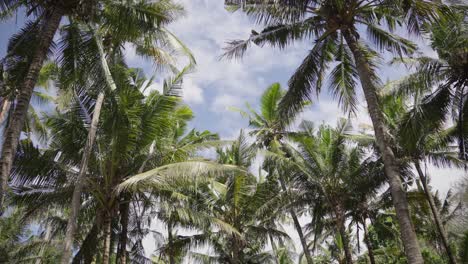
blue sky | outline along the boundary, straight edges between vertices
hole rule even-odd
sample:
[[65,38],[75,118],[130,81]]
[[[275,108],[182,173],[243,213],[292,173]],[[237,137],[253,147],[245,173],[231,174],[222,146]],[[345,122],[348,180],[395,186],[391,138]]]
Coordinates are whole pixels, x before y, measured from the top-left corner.
[[[184,84],[184,99],[194,110],[196,117],[192,124],[196,128],[201,130],[206,129],[217,132],[224,138],[233,138],[237,136],[240,129],[247,127],[248,123],[239,113],[228,110],[229,106],[242,107],[247,102],[254,106],[258,106],[259,97],[268,85],[278,81],[285,89],[290,76],[311,48],[314,40],[306,40],[296,43],[285,50],[280,50],[268,47],[259,48],[253,44],[242,60],[238,61],[218,60],[228,40],[248,38],[252,29],[259,31],[262,29],[241,12],[231,13],[226,11],[222,0],[180,0],[186,9],[187,15],[169,27],[193,52],[198,63],[196,71],[187,77]],[[346,116],[340,109],[336,101],[329,95],[325,89],[318,98],[313,97],[313,104],[299,117],[319,123],[325,122],[332,125],[336,124],[338,118]],[[442,169],[435,168],[429,165],[433,181],[433,186],[445,193],[464,173],[458,170]],[[399,79],[410,71],[404,67],[396,67],[385,64],[392,58],[387,54],[383,54],[384,60],[378,74],[382,81]],[[370,124],[363,98],[360,94],[359,111],[354,121],[355,125]],[[141,65],[149,75],[152,71],[150,62],[143,63],[129,51],[129,60],[132,65]],[[435,52],[428,47],[421,38],[412,38],[418,44],[422,52],[429,56],[436,56]]]
[[[242,107],[247,102],[256,107],[260,96],[267,86],[275,82],[279,82],[286,88],[287,80],[312,46],[314,40],[306,40],[298,43],[282,51],[267,47],[262,48],[254,46],[248,51],[244,59],[240,61],[219,60],[219,56],[223,53],[223,48],[228,40],[248,38],[252,29],[259,31],[261,27],[257,26],[241,12],[229,13],[224,9],[223,0],[178,0],[186,7],[187,14],[169,27],[193,52],[198,64],[195,72],[190,74],[184,81],[184,101],[191,106],[196,116],[191,125],[200,130],[207,129],[220,134],[223,139],[231,139],[236,137],[241,129],[247,127],[248,122],[237,113],[227,109],[231,106]],[[346,115],[341,112],[337,104],[325,90],[318,98],[313,98],[313,105],[304,112],[301,117],[319,123],[335,124],[338,118]],[[463,172],[458,170],[440,169],[429,166],[433,186],[444,193],[459,179],[463,176]],[[21,28],[24,21],[22,13],[15,18],[0,24],[0,54],[3,58],[9,36]],[[137,57],[131,47],[127,47],[126,55],[129,64],[133,67],[143,68],[148,76],[155,74],[159,77],[154,87],[160,86],[162,75],[155,73],[152,63]],[[396,68],[383,64],[380,70],[379,75],[383,81],[399,79],[409,71],[402,67]],[[359,109],[355,123],[370,123],[361,95]],[[428,55],[435,56],[435,53],[426,46],[420,40],[416,40],[420,45],[421,49]],[[148,254],[153,249],[154,241],[147,240]]]
[[[313,40],[298,42],[285,50],[280,50],[267,47],[262,48],[252,45],[243,60],[237,61],[220,60],[219,56],[223,53],[222,49],[228,40],[248,38],[252,29],[259,31],[262,28],[256,25],[241,12],[230,13],[225,10],[222,0],[178,0],[186,9],[186,15],[168,28],[181,39],[193,52],[197,61],[197,69],[184,80],[184,99],[194,110],[196,116],[191,125],[200,130],[207,129],[220,134],[222,138],[233,138],[237,136],[240,129],[247,127],[247,120],[243,119],[238,113],[228,110],[229,106],[241,107],[247,102],[256,107],[261,94],[267,86],[275,82],[280,82],[285,88],[288,79],[312,46]],[[344,116],[337,104],[325,90],[319,97],[313,99],[313,105],[307,109],[301,117],[318,123],[325,122],[334,125],[339,117]],[[434,186],[445,192],[462,174],[459,170],[431,169]],[[0,55],[4,56],[8,37],[20,29],[24,21],[23,14],[19,13],[16,17],[0,24]],[[163,76],[155,73],[152,63],[137,57],[131,47],[127,47],[127,60],[131,66],[143,68],[147,75]],[[382,64],[379,74],[383,81],[398,79],[409,71],[402,67],[397,68]],[[370,123],[361,95],[359,110],[355,123]],[[428,55],[435,56],[434,52],[427,47],[421,40],[416,39],[421,49]],[[159,80],[154,87],[161,85]],[[386,60],[390,58],[385,55]]]

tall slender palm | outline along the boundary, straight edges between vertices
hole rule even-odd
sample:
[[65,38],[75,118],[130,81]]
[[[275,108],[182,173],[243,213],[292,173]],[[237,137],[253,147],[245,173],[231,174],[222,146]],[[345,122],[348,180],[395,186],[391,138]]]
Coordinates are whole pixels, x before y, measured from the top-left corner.
[[454,128],[445,129],[446,122],[445,118],[450,99],[450,92],[446,89],[442,89],[437,91],[429,96],[421,97],[416,96],[410,109],[406,109],[405,102],[393,94],[387,96],[383,100],[383,110],[386,114],[387,121],[397,142],[399,155],[402,159],[406,158],[414,164],[432,213],[434,223],[437,229],[450,262],[451,263],[456,263],[456,258],[450,247],[445,229],[441,221],[428,181],[428,175],[424,173],[421,164],[429,160],[437,166],[452,166],[463,167],[464,163],[458,159],[454,150],[454,146],[450,145],[450,136],[453,132]]
[[[93,23],[101,24],[106,30],[107,44],[113,47],[114,52],[121,50],[119,44],[126,42],[133,42],[137,48],[138,53],[158,61],[172,62],[168,52],[160,47],[176,43],[177,39],[169,32],[162,27],[176,18],[182,11],[181,7],[168,0],[154,2],[146,0],[132,1],[80,0],[64,1],[24,1],[20,0],[8,1],[0,1],[0,7],[3,15],[11,15],[19,8],[25,8],[28,14],[34,14],[35,16],[32,22],[27,23],[19,35],[10,42],[6,57],[1,64],[8,66],[2,70],[9,72],[8,61],[16,58],[17,50],[26,46],[30,53],[24,76],[16,87],[18,93],[15,98],[15,107],[12,111],[12,120],[6,130],[2,151],[1,170],[0,198],[2,198],[7,187],[8,178],[17,145],[24,123],[32,94],[42,65],[55,46],[53,42],[53,38],[59,28],[62,17],[67,16],[69,21],[72,25],[76,22]],[[74,43],[71,47],[66,45],[67,41],[61,39],[58,57],[67,57],[73,59],[68,61],[67,68],[68,72],[61,77],[70,82],[77,78],[77,74],[89,67],[82,67],[90,61],[80,59],[84,52],[89,52],[90,50],[82,46],[89,41],[73,26],[64,26],[63,28],[72,30],[65,33],[65,37],[72,37],[68,42]],[[31,50],[30,43],[36,44]],[[63,58],[58,58],[63,62]]]
[[[422,185],[422,189],[429,205],[434,222],[445,250],[449,259],[450,263],[456,263],[456,259],[449,245],[445,229],[442,225],[438,211],[436,209],[433,195],[430,189],[428,177],[423,171],[421,164],[429,161],[438,166],[450,166],[463,167],[464,163],[456,157],[455,147],[450,144],[457,133],[456,126],[447,128],[446,125],[446,116],[447,110],[450,104],[450,93],[448,89],[440,89],[427,96],[414,96],[410,106],[408,106],[409,99],[402,90],[407,85],[408,77],[402,80],[390,83],[385,87],[393,89],[384,90],[380,96],[382,108],[387,125],[394,141],[394,150],[398,155],[400,159],[400,163],[412,163],[416,169],[416,172]],[[373,136],[369,137],[363,136],[364,141],[373,142]]]
[[[53,45],[53,39],[59,27],[62,17],[67,15],[74,16],[72,15],[84,16],[85,9],[88,15],[93,13],[94,1],[40,1],[4,0],[0,2],[0,10],[3,15],[13,15],[14,11],[20,8],[25,8],[28,14],[34,15],[33,22],[27,24],[23,32],[26,37],[21,40],[34,40],[28,43],[33,45],[29,59],[26,73],[17,88],[18,93],[11,120],[5,132],[5,137],[2,148],[0,179],[0,210],[3,210],[3,201],[11,168],[22,129],[26,116],[32,94],[38,79],[41,68],[48,55],[50,49]],[[14,55],[16,51],[16,45],[8,47],[7,58]]]
[[335,129],[323,126],[316,132],[308,125],[304,135],[297,136],[293,139],[299,145],[297,150],[290,147],[284,148],[291,158],[286,159],[272,155],[273,159],[287,166],[286,173],[292,174],[297,186],[302,186],[303,192],[320,193],[320,196],[315,195],[316,199],[323,199],[337,234],[339,234],[346,261],[346,263],[353,263],[353,260],[349,236],[345,225],[349,211],[357,210],[355,201],[362,200],[363,195],[369,197],[377,192],[378,188],[383,184],[384,174],[379,162],[372,156],[367,157],[362,149],[358,147],[347,147],[345,133],[347,124],[343,122]]
[[[135,197],[126,194],[116,195],[114,190],[118,184],[147,166],[153,165],[159,162],[167,164],[186,157],[202,146],[208,146],[204,142],[213,138],[213,134],[207,132],[201,133],[194,131],[190,132],[175,145],[168,145],[173,136],[182,133],[188,119],[193,116],[187,107],[179,106],[179,100],[173,96],[160,94],[153,90],[147,98],[142,93],[152,84],[134,72],[121,69],[115,73],[117,90],[104,99],[107,107],[103,108],[101,123],[96,140],[96,151],[91,155],[87,173],[92,176],[85,180],[85,191],[80,195],[86,198],[86,203],[80,203],[81,210],[78,219],[82,229],[78,237],[85,235],[74,260],[86,260],[97,254],[95,247],[100,233],[104,233],[103,238],[104,243],[101,255],[105,262],[113,252],[109,249],[113,231],[109,232],[109,225],[114,226],[109,220],[119,215],[122,220],[130,218],[129,214],[117,215],[121,203],[129,205]],[[92,108],[91,96],[84,91],[69,107],[67,111],[51,116],[48,122],[52,133],[51,148],[43,153],[44,168],[37,171],[32,170],[33,166],[27,163],[15,169],[14,180],[20,201],[30,203],[34,210],[39,210],[44,207],[33,202],[37,198],[61,206],[70,202],[70,195],[77,181],[69,181],[80,173],[72,168],[81,162],[81,155],[75,150],[85,144],[87,136],[86,125],[90,118],[88,110]],[[120,241],[120,259],[128,255],[126,241]],[[166,93],[174,93],[171,82],[166,81]],[[118,238],[124,238],[128,236],[123,229]],[[28,160],[28,156],[17,158],[21,162]],[[89,218],[83,223],[83,219],[87,214]],[[151,153],[152,148],[156,148],[156,153]],[[174,85],[179,88],[180,80]],[[130,204],[129,210],[134,210]]]
[[[88,22],[87,31],[81,28],[86,26],[79,23],[71,26],[67,33],[68,39],[64,39],[64,46],[73,52],[81,46],[72,45],[83,40],[86,45],[86,40],[83,36],[90,35],[98,55],[103,78],[108,89],[116,91],[116,85],[110,70],[108,59],[121,61],[118,56],[122,53],[121,47],[125,43],[132,43],[141,49],[148,49],[158,64],[168,59],[159,57],[163,47],[168,42],[167,38],[174,40],[173,36],[161,27],[172,21],[180,10],[180,6],[171,4],[169,0],[155,3],[144,1],[133,3],[129,2],[125,3],[108,3],[107,8],[102,9],[99,19],[93,22],[103,26],[98,27]],[[104,98],[104,89],[98,94],[89,132],[89,140],[85,148],[78,178],[73,197],[71,211],[64,246],[63,263],[67,262],[70,257],[74,231],[79,208],[81,192],[89,158],[92,148],[99,118],[99,114]],[[87,78],[92,69],[93,58],[85,58],[78,56],[97,56],[92,53],[79,52],[74,54],[64,52],[62,62],[65,74],[65,81],[73,85],[81,80],[72,77]],[[82,69],[77,69],[77,61],[91,61]],[[125,22],[115,19],[124,13],[128,13]],[[104,44],[104,38],[110,39],[110,36],[114,36],[109,43]],[[139,53],[148,56],[148,51],[144,50]],[[156,43],[160,43],[160,47],[152,46]],[[71,74],[72,78],[68,80],[67,74]],[[108,50],[113,51],[107,57]],[[130,21],[134,26],[127,26]],[[161,11],[156,13],[155,9]]]
[[[305,0],[272,2],[264,0],[253,6],[245,6],[245,11],[267,27],[259,33],[253,30],[251,37],[245,41],[232,41],[228,47],[225,57],[241,57],[252,42],[258,45],[268,44],[283,48],[298,40],[314,37],[315,43],[311,50],[289,81],[289,90],[281,103],[282,115],[286,116],[301,105],[302,100],[308,96],[313,88],[320,92],[324,75],[333,61],[338,61],[337,65],[330,71],[328,85],[332,93],[342,103],[344,110],[354,110],[357,103],[356,96],[356,80],[360,81],[373,125],[378,147],[382,155],[399,223],[402,229],[401,236],[405,246],[405,250],[409,263],[422,263],[423,261],[415,232],[409,214],[408,206],[398,170],[398,163],[391,148],[377,94],[379,87],[379,81],[376,71],[376,60],[378,56],[374,49],[362,42],[361,37],[364,33],[358,28],[365,28],[368,40],[380,51],[388,50],[399,55],[410,54],[416,49],[416,45],[406,39],[392,33],[398,23],[404,23],[409,32],[419,34],[422,21],[438,16],[439,6],[433,2],[415,0],[411,1],[343,1],[315,1]],[[241,3],[245,1],[228,1]]]
[[432,25],[427,29],[430,35],[431,47],[437,52],[438,58],[428,57],[426,56],[401,60],[396,58],[395,62],[401,62],[415,68],[415,72],[409,75],[403,80],[398,83],[398,92],[404,94],[422,98],[437,93],[446,93],[450,92],[450,102],[442,101],[436,97],[432,97],[442,104],[437,106],[435,101],[433,106],[447,110],[444,113],[448,116],[450,115],[457,125],[456,134],[458,138],[459,153],[462,159],[467,159],[466,143],[465,118],[466,112],[468,108],[466,102],[468,93],[466,90],[468,83],[467,66],[468,68],[468,25],[466,21],[467,16],[466,5],[453,6],[457,11],[454,15],[447,18],[439,19],[437,23]]
[[[274,83],[265,90],[260,100],[260,107],[261,111],[258,113],[248,105],[247,105],[249,112],[247,112],[240,110],[242,115],[249,118],[249,126],[255,129],[251,133],[251,135],[255,136],[259,144],[263,147],[271,151],[280,151],[281,146],[283,139],[288,133],[287,129],[295,120],[294,116],[291,116],[287,119],[280,117],[279,104],[285,93],[281,88],[280,83]],[[289,212],[294,223],[295,228],[298,234],[307,263],[312,264],[313,260],[302,229],[295,211],[292,208]],[[279,172],[279,180],[282,191],[287,195],[290,191],[287,186],[282,174]],[[300,112],[301,108],[297,110]]]

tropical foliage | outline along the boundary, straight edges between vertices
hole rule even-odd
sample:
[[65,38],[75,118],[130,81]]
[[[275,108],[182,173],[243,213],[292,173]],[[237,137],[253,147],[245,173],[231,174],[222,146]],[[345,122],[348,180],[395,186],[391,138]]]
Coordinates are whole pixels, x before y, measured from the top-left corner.
[[[250,122],[233,140],[223,140],[215,131],[190,129],[195,113],[183,100],[184,78],[196,68],[196,62],[188,47],[166,28],[188,10],[170,0],[120,0],[44,1],[0,0],[0,16],[6,19],[19,10],[26,11],[28,21],[18,33],[10,36],[6,53],[1,61],[0,92],[0,123],[2,127],[2,143],[0,195],[0,263],[229,263],[233,264],[346,263],[468,263],[468,182],[463,179],[457,188],[441,194],[432,178],[435,168],[466,170],[467,124],[468,44],[467,7],[457,1],[436,1],[280,0],[224,1],[229,12],[243,12],[265,28],[260,32],[253,30],[249,39],[229,41],[223,56],[228,59],[246,56],[250,45],[285,48],[297,41],[308,40],[310,50],[283,90],[278,82],[266,88],[256,104],[232,109]],[[307,120],[306,109],[313,104],[312,90],[318,93],[324,88],[328,88],[349,118],[337,120],[335,125],[315,123]],[[410,73],[401,79],[382,83],[377,72],[389,56],[394,57],[387,67],[408,67]],[[125,49],[131,46],[142,57],[154,63],[154,76],[127,64]],[[438,58],[424,56],[410,39],[414,35],[427,40]],[[364,101],[373,124],[359,124],[356,118]],[[408,39],[397,34],[407,30]],[[366,101],[360,100],[360,87]]]

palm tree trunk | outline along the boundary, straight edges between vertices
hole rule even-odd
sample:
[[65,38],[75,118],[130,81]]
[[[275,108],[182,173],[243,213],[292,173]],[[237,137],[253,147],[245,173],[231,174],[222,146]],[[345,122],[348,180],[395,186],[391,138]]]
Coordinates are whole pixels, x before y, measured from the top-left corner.
[[313,216],[311,225],[313,225],[314,231],[314,236],[313,240],[312,253],[315,254],[318,237],[318,231],[319,233],[318,227],[318,223],[317,216],[318,212],[317,212],[316,208],[314,208],[313,213],[314,214]]
[[7,190],[9,177],[20,136],[25,120],[29,106],[30,100],[42,66],[47,56],[48,51],[53,41],[53,38],[60,24],[61,19],[64,13],[63,9],[55,8],[47,13],[40,30],[38,43],[36,47],[27,73],[20,87],[18,87],[19,93],[16,98],[16,102],[11,121],[5,131],[5,136],[2,149],[2,153],[0,163],[1,168],[0,173],[0,216],[3,212],[5,194]]
[[169,264],[175,264],[175,261],[174,257],[173,252],[175,252],[173,246],[172,221],[169,221],[167,225],[168,237],[168,250]]
[[78,177],[76,181],[74,190],[72,198],[70,215],[67,223],[66,236],[65,234],[63,254],[61,261],[62,264],[66,264],[69,263],[72,253],[72,249],[77,219],[79,212],[81,204],[81,194],[83,187],[84,183],[89,160],[94,143],[101,110],[104,98],[104,93],[100,92],[95,103],[94,111],[93,116],[82,158],[79,172]]
[[[302,230],[301,226],[295,213],[293,209],[290,209],[291,218],[293,219],[293,222],[296,230],[298,234],[305,257],[308,264],[313,264],[313,260],[307,245],[307,243]],[[284,181],[284,180],[280,174],[279,178],[280,184],[283,191],[284,192],[288,195],[288,190]]]
[[275,263],[277,264],[281,264],[279,262],[278,255],[278,251],[275,243],[271,234],[268,234],[274,255],[275,259]]
[[11,103],[9,99],[8,98],[4,98],[1,104],[0,115],[0,124],[2,124],[6,119],[10,110],[10,107]]
[[233,235],[232,238],[232,261],[231,259],[232,264],[241,264],[240,257],[240,251],[241,251],[239,243],[239,238],[237,235]]
[[103,253],[102,262],[104,264],[109,264],[110,259],[111,239],[111,218],[108,212],[106,214],[103,225],[104,233],[104,249]]
[[373,72],[369,63],[366,57],[363,53],[355,37],[347,30],[343,30],[342,33],[353,55],[356,67],[367,104],[368,111],[372,121],[377,145],[380,151],[384,163],[385,171],[390,187],[393,202],[401,231],[401,238],[403,242],[406,257],[409,263],[414,264],[424,264],[417,238],[410,216],[406,193],[403,188],[399,173],[397,161],[391,148],[387,135],[387,130],[379,104],[376,86],[372,79]]
[[128,236],[128,228],[129,206],[129,201],[126,196],[125,196],[120,208],[120,217],[121,231],[119,239],[119,251],[117,255],[117,259],[120,263],[121,264],[126,264],[126,248]]
[[442,242],[448,257],[451,264],[456,264],[457,262],[455,257],[450,247],[445,229],[443,225],[438,211],[435,205],[434,199],[431,193],[427,182],[427,178],[423,172],[421,167],[419,161],[415,161],[414,163],[423,186],[424,191],[430,207],[434,220],[437,229],[442,240]]
[[356,238],[357,242],[358,254],[360,254],[361,250],[360,240],[359,231],[359,225],[360,224],[356,223]]
[[113,78],[106,58],[106,54],[104,50],[102,38],[100,34],[96,32],[98,30],[93,29],[90,25],[90,28],[94,33],[95,40],[97,45],[100,57],[101,62],[101,66],[103,70],[107,84],[111,90],[116,90],[117,88]]
[[[70,257],[71,259],[73,239],[76,228],[76,220],[79,212],[80,206],[81,191],[82,191],[84,180],[86,173],[88,162],[94,142],[100,113],[104,98],[104,93],[102,90],[98,96],[95,105],[93,117],[91,124],[80,167],[80,171],[78,177],[73,194],[70,216],[67,225],[67,229],[64,243],[64,247],[61,264],[68,264]],[[116,86],[110,71],[103,48],[102,39],[98,34],[95,34],[95,38],[98,48],[101,62],[101,66],[108,86],[113,90],[115,90]]]
[[345,253],[346,261],[347,264],[353,264],[353,260],[349,242],[348,234],[347,234],[344,222],[342,222],[339,227],[340,236],[341,236]]
[[363,221],[362,226],[363,224],[364,236],[364,241],[367,247],[368,251],[368,253],[370,261],[371,264],[376,264],[375,258],[374,256],[373,247],[368,235],[367,227],[365,221]]
[[458,128],[459,146],[459,150],[461,159],[466,160],[467,160],[466,146],[465,142],[464,127],[464,113],[463,109],[464,105],[464,96],[465,98],[464,91],[465,86],[462,86],[460,93],[460,99],[458,105],[458,117],[457,124]]
[[344,212],[341,206],[335,206],[336,222],[342,242],[344,251],[345,253],[346,263],[349,264],[353,264],[352,252],[351,251],[350,246],[349,239],[345,226],[345,219]]

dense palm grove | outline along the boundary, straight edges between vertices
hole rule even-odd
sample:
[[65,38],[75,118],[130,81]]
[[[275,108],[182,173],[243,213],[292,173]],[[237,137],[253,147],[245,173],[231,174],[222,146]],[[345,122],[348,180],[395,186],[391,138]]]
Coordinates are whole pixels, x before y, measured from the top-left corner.
[[[234,141],[221,139],[215,131],[198,131],[189,127],[195,115],[182,99],[184,77],[197,67],[188,43],[183,43],[166,27],[190,10],[171,0],[0,0],[1,19],[5,20],[17,14],[26,14],[27,20],[23,28],[9,38],[6,52],[1,60],[0,93],[0,120],[2,127],[0,169],[0,263],[229,263],[233,264],[250,263],[372,263],[468,263],[468,181],[464,178],[456,188],[441,195],[431,183],[432,167],[466,170],[468,139],[468,102],[468,6],[461,1],[400,0],[231,0],[224,3],[229,12],[243,12],[264,28],[259,32],[253,30],[249,39],[227,42],[222,59],[228,60],[247,56],[250,45],[283,49],[299,41],[309,41],[309,51],[284,88],[279,83],[257,88],[264,90],[257,107],[233,108],[250,122]],[[303,112],[323,89],[328,89],[349,119],[337,120],[334,126],[312,123]],[[161,90],[154,90],[153,78],[126,63],[125,48],[133,45],[138,56],[151,61],[160,76],[166,76]],[[384,82],[377,71],[383,67],[407,67],[409,74],[401,79]],[[357,124],[360,103],[366,104],[371,124]],[[427,42],[438,56],[428,57],[418,49],[415,40]],[[157,246],[154,252],[145,251],[144,238]]]

